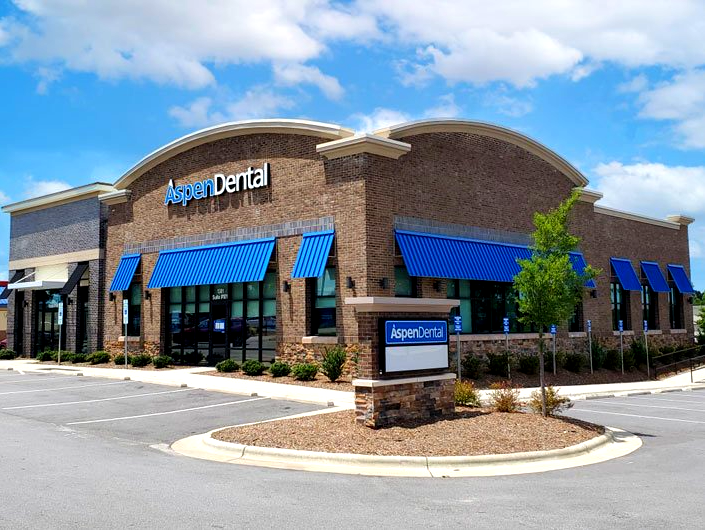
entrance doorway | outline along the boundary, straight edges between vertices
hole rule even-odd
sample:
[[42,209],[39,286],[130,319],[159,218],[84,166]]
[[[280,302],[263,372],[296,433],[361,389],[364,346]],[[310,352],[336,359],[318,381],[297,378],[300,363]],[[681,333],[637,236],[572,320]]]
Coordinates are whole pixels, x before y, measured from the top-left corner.
[[[35,312],[36,316],[35,323],[35,335],[34,354],[47,350],[54,351],[59,348],[59,334],[58,311],[59,305],[63,300],[58,290],[51,290],[49,291],[35,291],[36,307]],[[61,326],[61,344],[65,347],[66,326]]]

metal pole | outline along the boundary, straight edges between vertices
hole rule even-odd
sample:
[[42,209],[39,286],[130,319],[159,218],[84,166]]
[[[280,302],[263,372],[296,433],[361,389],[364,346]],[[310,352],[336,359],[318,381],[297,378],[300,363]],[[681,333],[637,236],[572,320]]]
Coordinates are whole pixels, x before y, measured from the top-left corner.
[[591,374],[594,374],[593,367],[593,357],[592,348],[591,331],[588,331],[588,336],[589,352],[590,366]]
[[461,364],[460,343],[460,333],[456,331],[456,347],[457,365],[458,377],[458,381],[461,381]]
[[510,361],[509,348],[508,337],[508,333],[505,333],[505,349],[507,357],[508,378],[509,379],[511,379],[511,368]]
[[63,313],[63,302],[60,302],[59,306],[58,315],[59,326],[58,349],[58,364],[61,364],[61,337],[62,333]]
[[62,329],[62,325],[60,322],[59,326],[59,330],[58,347],[58,364],[61,364],[61,339]]
[[648,336],[647,331],[644,331],[644,339],[646,352],[647,370],[647,379],[651,380],[650,379],[650,372],[649,359]]
[[125,369],[129,368],[128,367],[128,351],[127,330],[127,324],[125,324],[124,327],[124,353]]
[[621,364],[621,372],[623,376],[624,374],[624,365],[623,344],[623,333],[621,330],[619,334],[620,338],[620,344]]
[[553,337],[553,375],[555,376],[557,372],[556,353],[556,335],[554,332]]

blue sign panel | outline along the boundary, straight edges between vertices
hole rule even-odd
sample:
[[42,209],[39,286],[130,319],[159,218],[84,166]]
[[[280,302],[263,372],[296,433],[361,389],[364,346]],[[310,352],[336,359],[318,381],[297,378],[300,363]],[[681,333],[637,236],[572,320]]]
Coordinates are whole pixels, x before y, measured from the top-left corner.
[[214,325],[213,330],[217,332],[224,332],[225,330],[225,320],[223,319],[217,319],[219,320],[214,320]]
[[458,333],[462,332],[462,317],[460,316],[454,316],[454,333]]
[[623,332],[624,328],[623,326],[623,322],[624,321],[620,320],[618,322],[618,330],[619,332]]
[[554,335],[557,333],[557,326],[554,324],[553,323],[550,327],[550,332],[553,336]]
[[589,318],[587,321],[587,331],[590,332],[592,327],[591,321]]
[[390,320],[385,322],[385,340],[388,345],[434,344],[447,342],[448,338],[447,329],[447,322],[442,320],[434,321],[391,320]]
[[643,328],[645,332],[648,331],[648,322],[649,321],[645,320],[643,322]]
[[509,333],[509,319],[508,317],[504,317],[503,320],[503,329],[505,334]]

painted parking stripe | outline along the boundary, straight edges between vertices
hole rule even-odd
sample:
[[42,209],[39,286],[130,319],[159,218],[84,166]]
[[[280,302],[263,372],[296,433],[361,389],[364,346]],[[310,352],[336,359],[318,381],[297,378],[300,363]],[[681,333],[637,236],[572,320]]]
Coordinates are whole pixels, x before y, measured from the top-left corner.
[[684,408],[680,407],[664,406],[641,404],[632,403],[628,402],[615,402],[604,400],[599,402],[599,405],[604,406],[623,407],[652,408],[670,410],[679,410],[684,411],[705,413],[705,409]]
[[27,393],[44,392],[63,390],[79,388],[93,387],[98,386],[106,386],[110,385],[130,383],[130,381],[116,381],[118,382],[103,383],[99,383],[83,385],[76,385],[65,387],[38,389],[16,391],[6,392],[0,392],[0,395],[21,394]]
[[120,400],[150,396],[167,394],[197,390],[195,389],[182,389],[156,392],[136,394],[131,395],[105,398],[87,400],[51,403],[47,404],[40,404],[6,407],[2,408],[1,410],[8,410],[27,409],[71,405],[100,402],[109,401]]
[[629,396],[628,399],[631,400],[649,400],[654,401],[652,400],[663,402],[686,403],[705,405],[705,400],[701,401],[697,400],[679,399],[674,399],[657,397],[635,396]]
[[99,423],[118,421],[136,419],[164,415],[169,415],[192,411],[240,404],[255,401],[271,399],[267,397],[258,397],[254,398],[215,404],[197,407],[145,414],[110,418],[91,420],[72,422],[66,423],[66,425],[77,425]]
[[623,413],[612,412],[595,410],[587,409],[579,408],[581,409],[575,409],[576,412],[590,412],[598,414],[602,414],[613,415],[646,419],[650,419],[667,421],[671,421],[698,424],[705,424],[705,421],[687,420],[683,419],[667,418]]
[[48,375],[38,376],[31,376],[27,375],[29,376],[19,379],[0,381],[0,384],[5,384],[27,382],[32,382],[32,378],[34,377],[38,378],[35,380],[44,382],[49,381],[53,381],[65,379],[75,379],[76,377],[75,375],[71,376],[52,377]]

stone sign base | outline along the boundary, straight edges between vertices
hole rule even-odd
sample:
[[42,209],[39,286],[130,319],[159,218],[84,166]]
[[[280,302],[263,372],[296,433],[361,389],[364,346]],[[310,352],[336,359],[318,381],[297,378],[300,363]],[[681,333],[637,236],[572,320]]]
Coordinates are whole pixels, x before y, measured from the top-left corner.
[[439,419],[453,414],[455,409],[454,400],[454,386],[455,374],[446,373],[434,375],[396,379],[356,379],[352,381],[355,389],[356,421],[372,428],[386,427],[407,419]]

